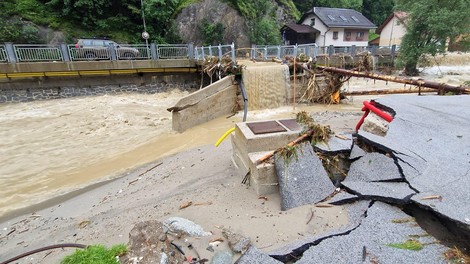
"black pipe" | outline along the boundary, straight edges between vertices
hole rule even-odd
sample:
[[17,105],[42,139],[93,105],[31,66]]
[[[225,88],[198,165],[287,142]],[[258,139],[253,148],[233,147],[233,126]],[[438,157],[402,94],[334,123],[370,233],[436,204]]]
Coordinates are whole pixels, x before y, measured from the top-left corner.
[[88,246],[81,244],[67,243],[65,244],[59,244],[42,247],[37,249],[33,250],[27,252],[12,258],[0,263],[1,264],[7,264],[33,254],[43,251],[59,248],[72,247],[85,249]]
[[246,91],[243,84],[242,80],[241,75],[236,75],[235,78],[238,83],[239,83],[239,87],[240,87],[244,103],[244,109],[243,122],[245,122],[247,117],[248,97],[247,99]]

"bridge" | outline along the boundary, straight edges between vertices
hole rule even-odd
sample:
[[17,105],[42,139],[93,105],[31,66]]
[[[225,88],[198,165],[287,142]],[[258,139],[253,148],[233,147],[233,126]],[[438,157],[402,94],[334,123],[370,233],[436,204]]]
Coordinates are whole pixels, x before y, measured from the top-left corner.
[[[311,58],[321,65],[346,67],[354,64],[366,54],[388,63],[392,63],[396,53],[396,47],[319,47],[315,44],[279,46],[268,46],[254,45],[248,48],[236,48],[234,44],[199,47],[195,47],[191,44],[170,44],[128,45],[124,47],[138,50],[135,57],[121,56],[118,47],[110,46],[105,48],[105,52],[100,52],[100,56],[90,57],[85,55],[74,45],[44,45],[6,43],[0,46],[0,103],[27,101],[124,92],[142,92],[153,93],[176,87],[184,89],[194,89],[202,86],[200,72],[206,58],[211,57],[228,64],[235,65],[240,59],[262,61],[281,61],[288,57],[298,57]],[[384,49],[388,55],[384,56]]]
[[266,46],[254,45],[249,48],[235,48],[234,44],[199,47],[195,47],[191,44],[158,44],[152,43],[148,45],[126,45],[126,47],[135,49],[139,52],[132,58],[121,56],[118,51],[119,47],[109,46],[105,52],[101,53],[99,57],[90,58],[86,56],[81,56],[80,48],[73,45],[62,44],[58,45],[44,45],[6,43],[0,46],[0,79],[7,79],[37,77],[53,77],[99,75],[130,74],[149,73],[147,72],[162,73],[197,72],[197,66],[206,56],[229,57],[233,63],[238,58],[257,60],[271,60],[275,59],[282,60],[287,56],[294,57],[303,54],[316,60],[324,60],[322,64],[332,64],[335,57],[345,60],[367,52],[373,55],[386,55],[394,59],[397,50],[395,46],[389,47],[357,47],[353,46],[347,47],[319,47],[315,44],[279,46]]

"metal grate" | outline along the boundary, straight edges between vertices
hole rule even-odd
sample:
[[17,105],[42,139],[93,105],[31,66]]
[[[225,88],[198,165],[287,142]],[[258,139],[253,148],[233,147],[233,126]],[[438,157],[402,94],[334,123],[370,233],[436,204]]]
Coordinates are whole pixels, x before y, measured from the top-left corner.
[[299,125],[295,119],[287,119],[283,120],[279,120],[279,122],[290,130],[293,131],[299,131],[301,130],[301,126]]
[[263,121],[265,122],[247,123],[247,125],[255,135],[262,134],[273,133],[280,132],[284,132],[288,131],[277,122],[275,121]]

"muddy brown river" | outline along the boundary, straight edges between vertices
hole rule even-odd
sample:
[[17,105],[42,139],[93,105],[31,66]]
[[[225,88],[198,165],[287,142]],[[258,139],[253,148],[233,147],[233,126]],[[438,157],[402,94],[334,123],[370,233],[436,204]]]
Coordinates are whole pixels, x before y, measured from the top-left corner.
[[[222,117],[191,129],[183,133],[178,133],[171,130],[171,113],[165,110],[188,92],[174,91],[152,95],[136,94],[128,94],[111,96],[87,97],[0,105],[0,181],[0,217],[15,210],[33,205],[63,194],[86,187],[92,184],[116,177],[145,164],[174,153],[206,144],[214,144],[220,136],[237,122],[242,122],[242,112],[230,118]],[[267,110],[252,111],[248,112],[248,121],[286,117],[293,117],[298,110],[317,111],[357,111],[359,106],[352,104],[339,106],[321,106],[297,107],[296,111],[290,106]]]

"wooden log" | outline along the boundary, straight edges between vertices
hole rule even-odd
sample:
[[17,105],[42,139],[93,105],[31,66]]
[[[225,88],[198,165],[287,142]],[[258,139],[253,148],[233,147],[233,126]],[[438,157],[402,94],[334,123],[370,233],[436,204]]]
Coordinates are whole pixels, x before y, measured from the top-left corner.
[[401,83],[406,84],[435,89],[440,91],[449,92],[454,92],[458,94],[470,94],[470,87],[466,86],[459,86],[436,82],[423,80],[421,79],[416,80],[416,79],[403,78],[395,76],[390,76],[367,72],[362,72],[331,67],[318,66],[315,68],[328,72],[337,73],[342,75],[349,76],[361,77],[379,80]]
[[411,89],[385,89],[375,90],[359,91],[355,91],[345,92],[341,95],[348,96],[371,95],[394,94],[398,94],[419,93],[425,93],[436,92],[436,90],[431,88],[413,88]]

